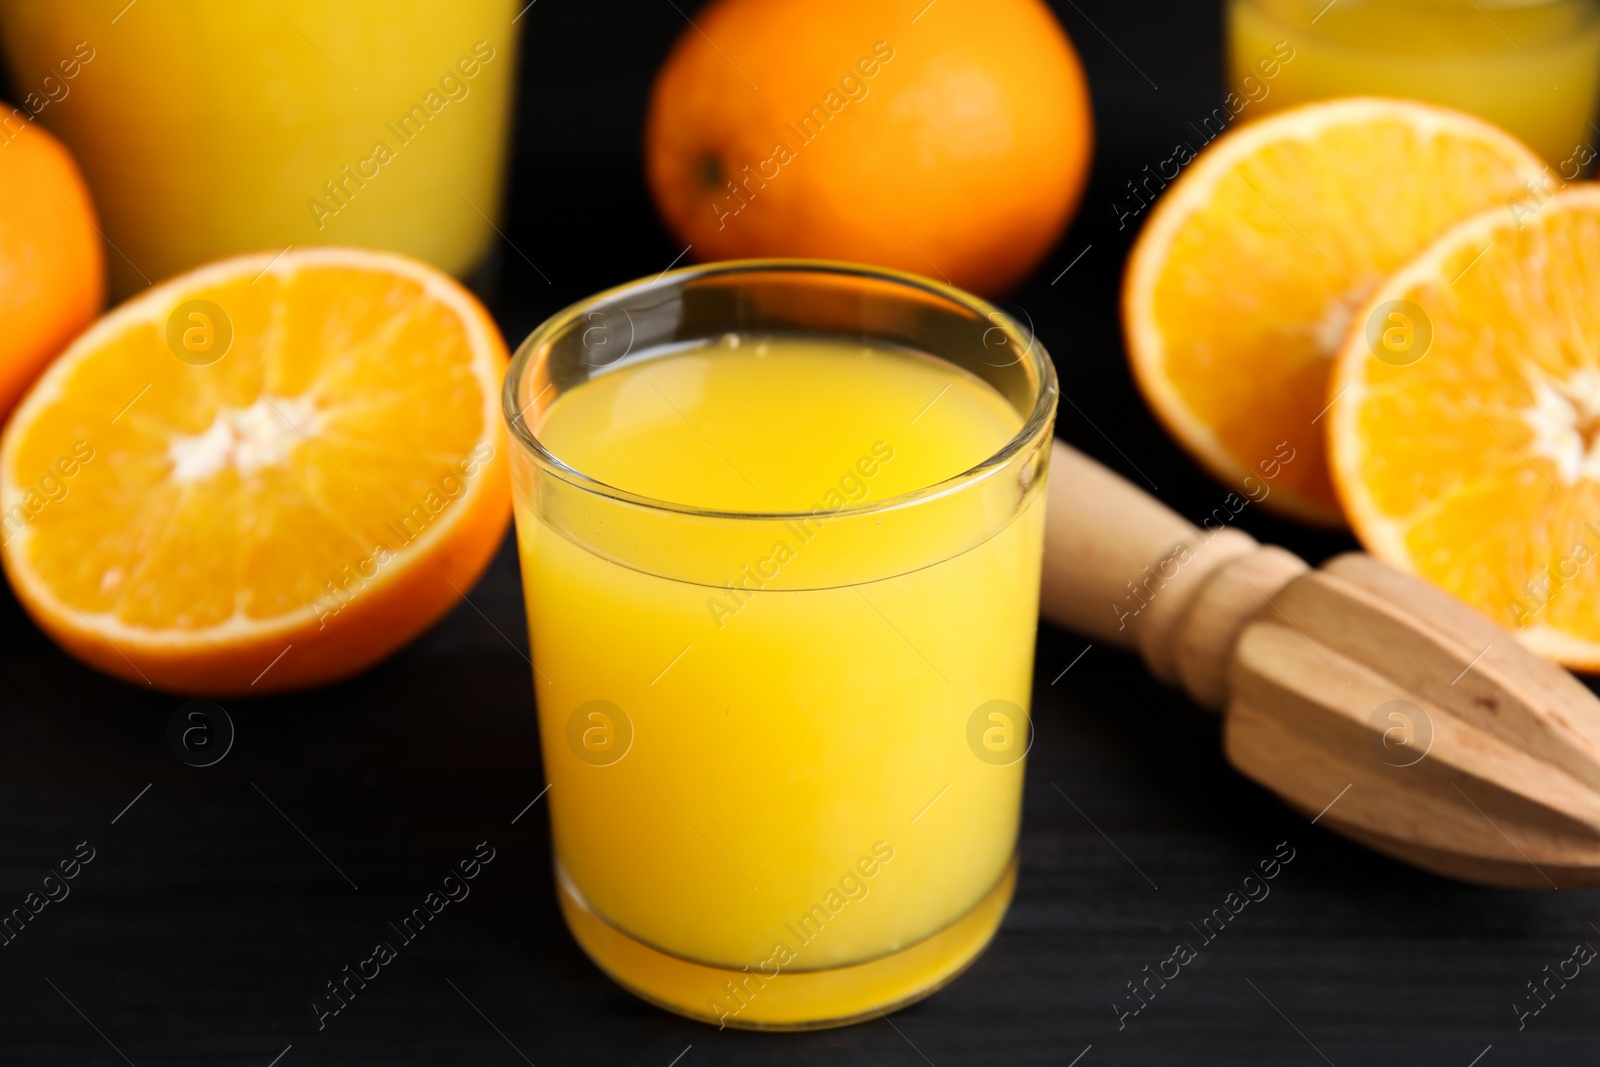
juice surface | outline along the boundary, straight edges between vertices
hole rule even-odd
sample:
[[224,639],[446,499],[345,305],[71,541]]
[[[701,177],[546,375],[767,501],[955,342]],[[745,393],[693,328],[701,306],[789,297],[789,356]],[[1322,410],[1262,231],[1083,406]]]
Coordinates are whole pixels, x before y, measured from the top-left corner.
[[[626,935],[682,959],[768,975],[859,964],[917,943],[962,917],[1002,880],[1014,851],[1025,751],[1043,519],[1040,485],[997,480],[943,494],[927,508],[896,508],[852,517],[845,505],[862,507],[960,475],[1001,449],[1021,427],[1023,417],[987,384],[948,363],[893,348],[801,337],[745,336],[617,367],[559,397],[535,422],[535,436],[568,466],[630,493],[730,512],[809,512],[809,519],[691,517],[660,527],[638,507],[552,486],[548,475],[518,487],[518,521],[551,814],[560,874],[587,906]],[[974,715],[1022,738],[1004,759],[972,741]],[[699,1009],[712,1018],[740,1007],[731,1000]]]
[[[173,274],[226,255],[316,244],[369,246],[403,251],[458,274],[471,269],[495,235],[489,220],[498,214],[518,32],[515,0],[344,0],[334,5],[315,0],[5,0],[0,5],[0,37],[17,92],[13,103],[64,139],[85,171],[108,240],[107,259],[114,295],[125,295]],[[9,131],[28,119],[11,115]]]
[[[1539,0],[1509,3],[1487,0],[1291,0],[1229,0],[1229,90],[1253,99],[1243,114],[1246,119],[1305,102],[1349,95],[1387,95],[1431,101],[1477,114],[1512,132],[1545,158],[1567,181],[1578,177],[1600,145],[1588,123],[1594,118],[1600,81],[1600,17],[1592,0]],[[1278,72],[1266,80],[1257,64],[1273,58],[1278,41],[1293,47],[1293,59],[1268,67]]]
[[877,501],[932,485],[974,467],[1000,449],[1018,430],[1022,419],[992,388],[948,363],[915,353],[832,340],[731,336],[712,347],[696,348],[597,378],[556,401],[543,420],[537,435],[550,451],[570,467],[611,486],[659,500],[723,511],[770,513],[811,510],[876,442],[883,441],[894,457],[871,463],[873,475],[855,471],[867,488],[839,490]]

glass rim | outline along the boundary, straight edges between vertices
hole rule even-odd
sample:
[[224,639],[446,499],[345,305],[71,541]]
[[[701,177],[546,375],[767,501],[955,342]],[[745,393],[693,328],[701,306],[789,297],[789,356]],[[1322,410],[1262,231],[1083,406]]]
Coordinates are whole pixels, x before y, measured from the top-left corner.
[[[522,449],[544,469],[573,487],[605,498],[651,510],[704,518],[778,523],[813,518],[813,510],[753,511],[717,509],[660,499],[613,486],[567,464],[549,451],[530,429],[518,404],[518,387],[531,368],[534,351],[589,311],[627,296],[659,293],[695,279],[727,275],[785,272],[874,280],[937,296],[994,323],[1023,347],[1023,359],[1030,361],[1038,384],[1033,406],[1017,431],[1001,448],[976,465],[931,484],[880,500],[851,503],[829,514],[832,519],[884,512],[941,497],[985,478],[1008,463],[1052,423],[1059,389],[1053,361],[1029,328],[1025,333],[1015,319],[992,303],[956,287],[907,272],[848,262],[798,258],[766,258],[716,261],[666,271],[651,278],[625,282],[575,302],[546,318],[518,345],[508,366],[501,392],[501,413],[514,446]],[[620,362],[603,374],[629,363]]]

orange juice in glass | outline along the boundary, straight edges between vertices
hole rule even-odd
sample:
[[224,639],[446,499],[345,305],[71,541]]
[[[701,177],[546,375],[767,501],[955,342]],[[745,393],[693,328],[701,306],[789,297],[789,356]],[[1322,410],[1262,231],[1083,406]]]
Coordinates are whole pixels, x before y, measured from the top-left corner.
[[[1227,18],[1230,90],[1253,99],[1246,117],[1313,100],[1350,95],[1382,95],[1421,99],[1478,114],[1518,136],[1555,166],[1567,163],[1565,178],[1574,179],[1600,148],[1600,136],[1592,128],[1600,86],[1600,4],[1593,0],[1306,0],[1229,0]],[[1286,47],[1293,58],[1282,63]]]
[[0,155],[21,121],[41,121],[68,144],[87,175],[108,241],[107,260],[114,292],[123,295],[203,262],[241,252],[316,244],[360,245],[401,250],[458,274],[471,270],[495,239],[517,55],[515,0],[341,0],[137,0],[0,0],[0,37],[18,98],[13,113],[0,114]]
[[637,995],[690,1017],[745,1028],[809,1028],[869,1018],[937,990],[976,957],[996,930],[1013,890],[1044,519],[1042,496],[1057,390],[1043,349],[992,306],[943,285],[878,270],[806,262],[755,261],[691,268],[610,291],[558,314],[523,342],[509,373],[503,405],[512,431],[516,512],[561,905],[573,934],[600,967]]

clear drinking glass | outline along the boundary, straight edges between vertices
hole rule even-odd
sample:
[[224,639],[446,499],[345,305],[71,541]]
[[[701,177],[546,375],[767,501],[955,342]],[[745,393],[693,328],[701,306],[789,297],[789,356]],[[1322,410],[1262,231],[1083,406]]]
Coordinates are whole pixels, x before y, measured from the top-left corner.
[[[1058,390],[1050,358],[1029,334],[991,305],[947,286],[886,270],[804,261],[749,261],[698,266],[616,288],[563,310],[533,332],[515,354],[502,399],[513,442],[514,494],[560,902],[572,933],[600,968],[643,998],[690,1017],[746,1028],[806,1028],[845,1024],[914,1001],[947,983],[984,949],[1012,896],[1032,672],[1044,515],[1043,491]],[[974,468],[900,495],[808,513],[723,512],[640,496],[602,482],[553,455],[539,435],[553,403],[587,382],[728,335],[829,338],[934,356],[990,385],[1019,431]],[[764,578],[732,602],[730,578],[755,569]],[[717,599],[743,605],[727,626],[707,604]],[[796,548],[781,568],[770,562],[778,543]]]
[[1600,86],[1600,3],[1592,0],[1324,0],[1229,0],[1227,21],[1230,104],[1242,121],[1310,100],[1352,95],[1400,96],[1443,104],[1482,116],[1518,136],[1556,168],[1565,163],[1563,178],[1576,179],[1600,146],[1600,136],[1592,128]]
[[471,272],[498,239],[492,221],[500,212],[520,31],[515,0],[453,0],[449,4],[390,0],[139,0],[0,0],[0,39],[15,87],[14,110],[0,109],[0,149],[31,119],[42,123],[65,141],[86,174],[109,246],[105,257],[116,298],[225,255],[319,244],[367,246],[406,252],[459,275]]

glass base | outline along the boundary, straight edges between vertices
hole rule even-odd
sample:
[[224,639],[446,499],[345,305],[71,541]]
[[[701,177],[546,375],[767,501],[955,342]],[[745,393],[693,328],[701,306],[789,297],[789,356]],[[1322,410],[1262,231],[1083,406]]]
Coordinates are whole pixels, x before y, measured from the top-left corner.
[[662,1008],[693,1019],[727,1027],[757,1030],[803,1030],[836,1027],[876,1018],[927,997],[955,979],[986,948],[1000,924],[1016,886],[1017,862],[1015,855],[994,887],[967,913],[929,937],[896,952],[858,964],[765,977],[750,969],[734,970],[689,961],[643,943],[617,929],[588,907],[563,875],[557,877],[558,899],[569,928],[584,951],[606,974],[634,994]]

